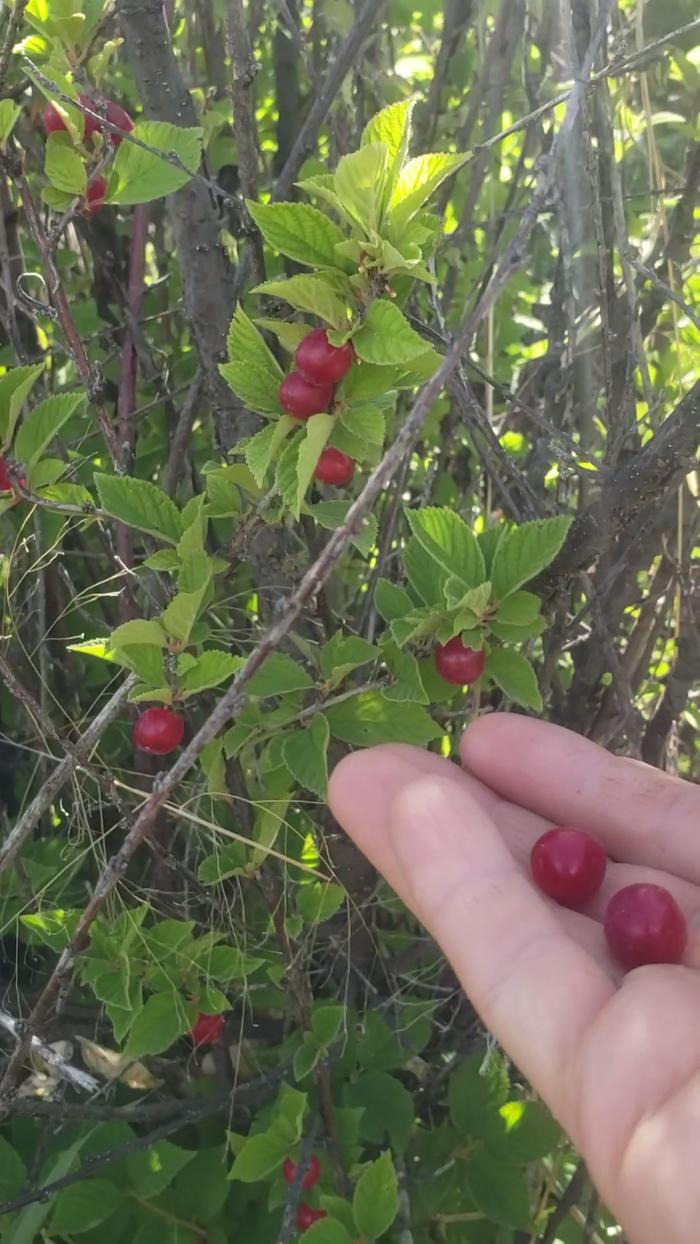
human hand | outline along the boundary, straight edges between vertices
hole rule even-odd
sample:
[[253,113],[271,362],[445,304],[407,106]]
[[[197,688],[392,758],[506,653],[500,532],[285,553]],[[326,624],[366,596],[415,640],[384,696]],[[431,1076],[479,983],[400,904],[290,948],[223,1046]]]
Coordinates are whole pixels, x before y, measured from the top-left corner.
[[[329,801],[336,818],[438,941],[483,1020],[550,1107],[585,1160],[598,1189],[635,1244],[690,1244],[698,1238],[700,1215],[700,972],[700,844],[700,789],[633,760],[614,757],[596,745],[560,727],[510,714],[494,714],[474,722],[461,741],[464,770],[436,756],[407,746],[388,745],[353,754],[339,763],[331,779]],[[650,881],[667,887],[688,918],[689,940],[683,965],[646,966],[624,975],[608,955],[601,919],[610,895],[627,884]],[[601,891],[581,913],[559,908],[535,889],[529,877],[529,851],[536,838],[555,823],[590,830],[612,856]]]

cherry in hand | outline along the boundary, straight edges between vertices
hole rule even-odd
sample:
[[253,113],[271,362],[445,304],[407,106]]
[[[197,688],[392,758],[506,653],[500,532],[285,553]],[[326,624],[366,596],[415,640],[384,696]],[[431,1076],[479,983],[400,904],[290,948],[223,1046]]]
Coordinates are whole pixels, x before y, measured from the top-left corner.
[[[307,1168],[304,1174],[301,1186],[304,1191],[308,1191],[318,1182],[321,1172],[320,1162],[316,1155],[312,1154]],[[287,1184],[291,1185],[296,1177],[297,1169],[297,1165],[290,1157],[284,1161],[282,1170],[284,1179]]]
[[296,367],[305,379],[314,384],[318,385],[330,383],[334,385],[340,382],[351,368],[355,357],[352,345],[349,341],[339,348],[329,342],[327,330],[320,328],[308,333],[299,344],[295,356]]
[[455,636],[444,645],[437,645],[435,649],[434,658],[437,671],[446,681],[454,685],[462,686],[476,681],[483,672],[485,664],[485,653],[471,648],[463,643],[460,636]]
[[315,1209],[302,1201],[298,1208],[296,1220],[299,1231],[304,1232],[310,1228],[316,1222],[326,1217],[327,1211],[320,1209]]
[[531,851],[531,867],[533,878],[540,889],[559,904],[572,908],[580,907],[590,900],[600,888],[606,871],[607,857],[601,845],[590,835],[574,828],[558,827],[548,831],[537,840]]
[[309,382],[298,371],[292,371],[283,379],[279,392],[280,402],[285,411],[295,418],[305,420],[316,414],[326,412],[331,404],[333,396],[333,384],[327,383],[318,385]]
[[225,1018],[223,1014],[211,1015],[200,1013],[195,1024],[191,1030],[190,1036],[195,1045],[212,1044],[219,1040],[225,1028]]
[[604,921],[604,931],[611,953],[624,968],[630,969],[647,964],[677,963],[681,961],[687,942],[687,927],[684,915],[673,896],[663,887],[649,883],[638,883],[624,887],[611,898],[606,910]]
[[321,482],[338,487],[346,486],[353,477],[355,463],[351,457],[332,447],[328,447],[322,451],[314,472],[314,477]]
[[182,717],[166,707],[152,707],[143,712],[136,721],[133,732],[133,742],[138,749],[154,755],[167,755],[176,749],[182,741],[185,723]]

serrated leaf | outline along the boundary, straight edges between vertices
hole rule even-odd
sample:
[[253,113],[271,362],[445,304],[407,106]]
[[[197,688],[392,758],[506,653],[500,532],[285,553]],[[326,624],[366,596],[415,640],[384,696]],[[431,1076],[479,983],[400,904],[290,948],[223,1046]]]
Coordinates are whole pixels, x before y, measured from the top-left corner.
[[[126,139],[119,145],[109,180],[106,202],[116,204],[132,205],[147,202],[169,195],[188,183],[199,169],[202,152],[203,129],[198,127],[187,128],[160,121],[138,121],[132,135],[156,151],[147,151]],[[173,154],[177,156],[183,168],[171,161]],[[163,152],[162,156],[154,152]]]
[[553,561],[563,544],[572,521],[569,516],[561,516],[525,523],[504,532],[494,555],[491,576],[495,598],[501,600],[537,575]]
[[490,1135],[499,1110],[505,1104],[509,1086],[507,1070],[503,1059],[498,1053],[485,1060],[482,1054],[466,1056],[450,1076],[448,1088],[448,1105],[452,1123],[464,1136],[482,1139]]
[[309,331],[309,325],[301,323],[265,317],[256,317],[253,323],[275,335],[284,349],[293,354]]
[[258,487],[262,487],[269,467],[275,460],[281,446],[290,433],[299,430],[299,421],[285,414],[278,420],[265,427],[247,442],[245,450],[245,461]]
[[518,1230],[529,1231],[532,1225],[527,1181],[524,1174],[515,1167],[504,1167],[494,1161],[487,1149],[476,1153],[464,1167],[464,1177],[468,1190],[477,1206],[490,1221]]
[[296,892],[296,903],[298,911],[307,924],[314,924],[321,923],[331,918],[340,908],[347,898],[347,894],[343,887],[335,883],[316,881],[303,883]]
[[275,487],[281,498],[285,508],[293,512],[297,507],[298,487],[298,461],[300,445],[304,433],[299,429],[297,434],[285,444],[277,460],[275,474]]
[[68,134],[64,132],[51,134],[47,137],[45,152],[45,173],[50,183],[59,190],[74,197],[84,195],[87,185],[87,176],[85,164],[75,149]]
[[411,116],[415,105],[415,98],[390,104],[377,113],[368,123],[363,132],[361,142],[362,146],[377,142],[386,145],[390,165],[402,164],[407,151],[410,139]]
[[534,621],[539,617],[540,601],[538,597],[532,593],[525,591],[516,591],[505,598],[498,609],[497,620],[502,623],[517,626],[526,626]]
[[0,379],[0,443],[4,449],[11,442],[15,426],[23,404],[44,368],[44,362],[35,365],[11,368]]
[[127,525],[149,533],[175,546],[181,537],[181,523],[179,511],[172,500],[160,489],[148,481],[124,476],[113,476],[96,472],[94,478],[102,508],[113,517],[119,519]]
[[416,658],[410,653],[403,651],[394,644],[386,644],[385,649],[385,657],[388,668],[395,678],[396,682],[385,688],[383,693],[386,699],[397,703],[412,702],[425,705],[429,703],[429,699],[426,693]]
[[329,1216],[312,1224],[304,1233],[304,1244],[352,1244],[351,1238],[344,1224],[335,1218]]
[[280,383],[284,375],[278,362],[259,331],[239,303],[231,321],[227,337],[228,359],[233,362],[241,361],[255,365],[263,371],[276,374]]
[[362,1138],[374,1144],[381,1145],[389,1142],[401,1152],[406,1147],[416,1114],[413,1097],[400,1081],[383,1071],[371,1071],[348,1086],[345,1093],[346,1103],[364,1110],[360,1126]]
[[233,677],[246,661],[243,657],[235,656],[224,651],[208,650],[196,659],[195,664],[188,669],[179,679],[179,689],[182,695],[186,697],[217,686]]
[[177,1038],[189,1029],[190,1021],[183,1005],[174,991],[152,994],[146,1001],[134,1020],[124,1052],[129,1058],[138,1058],[150,1054],[159,1054],[169,1048]]
[[146,1150],[129,1154],[126,1161],[130,1185],[136,1195],[147,1200],[156,1197],[170,1185],[179,1173],[192,1162],[196,1155],[194,1150],[186,1150],[162,1139]]
[[274,695],[281,695],[300,690],[305,690],[313,686],[313,681],[302,667],[290,657],[282,653],[274,652],[265,661],[262,667],[253,676],[247,684],[248,694],[265,698]]
[[401,171],[391,197],[389,213],[393,237],[399,238],[401,230],[446,178],[458,170],[469,159],[466,154],[428,153],[410,159]]
[[388,168],[388,151],[384,142],[373,142],[341,158],[334,175],[334,190],[345,212],[366,232],[376,233],[380,228]]
[[413,703],[392,703],[385,698],[380,691],[368,691],[331,706],[325,711],[333,736],[353,745],[365,747],[381,743],[398,742],[410,743],[421,746],[441,736],[441,730],[422,707]]
[[16,122],[22,110],[12,99],[4,99],[0,101],[0,144],[4,145],[13,129]]
[[262,1180],[279,1169],[288,1152],[289,1142],[287,1137],[271,1130],[266,1132],[248,1137],[236,1157],[230,1175],[230,1179],[250,1183]]
[[231,389],[249,409],[263,415],[280,415],[284,412],[279,399],[281,376],[278,370],[265,370],[252,362],[242,361],[219,363],[219,371]]
[[16,435],[14,449],[15,457],[29,468],[39,459],[65,423],[86,405],[84,394],[60,394],[47,398],[34,408],[24,419]]
[[426,348],[424,340],[417,334],[396,304],[388,299],[380,298],[372,302],[363,325],[353,334],[353,345],[359,358],[366,362],[381,366],[392,366],[402,364],[425,353]]
[[489,528],[479,533],[477,539],[483,555],[486,570],[486,574],[490,577],[495,552],[501,538],[507,529],[506,524],[499,524],[498,526]]
[[534,669],[528,660],[519,653],[507,648],[494,648],[489,653],[486,660],[485,672],[507,696],[516,703],[538,712],[542,712],[543,704]]
[[334,177],[332,173],[315,175],[295,183],[298,187],[306,191],[310,196],[320,199],[329,205],[341,219],[352,225],[354,222],[345,210],[334,188]]
[[327,751],[330,735],[329,725],[323,714],[319,713],[313,717],[309,726],[305,729],[296,728],[293,732],[285,736],[282,747],[282,756],[286,766],[299,785],[325,799],[327,791],[328,778],[327,761]]
[[357,1183],[353,1198],[353,1212],[359,1232],[370,1240],[376,1240],[387,1231],[394,1221],[398,1210],[398,1188],[396,1175],[390,1151],[386,1151],[364,1170]]
[[437,507],[426,507],[420,510],[406,509],[406,517],[414,536],[431,558],[451,576],[458,578],[468,588],[479,586],[485,580],[485,569],[482,555],[475,535],[461,517],[451,510]]
[[337,268],[341,266],[335,249],[336,245],[346,240],[342,230],[322,212],[307,204],[286,202],[263,204],[248,201],[247,206],[250,214],[260,230],[265,240],[271,247],[287,257],[307,266],[317,268]]
[[[326,501],[315,504],[310,510],[315,520],[326,529],[335,530],[343,524],[352,503],[344,501]],[[377,540],[378,530],[378,524],[375,516],[370,514],[365,517],[361,531],[351,536],[351,542],[364,557],[368,557]]]
[[300,439],[296,464],[297,484],[295,504],[291,507],[293,516],[298,520],[302,502],[312,478],[321,453],[329,438],[334,427],[335,417],[325,412],[310,417],[305,424],[305,435]]
[[377,582],[375,590],[374,603],[377,610],[383,620],[390,623],[398,618],[402,618],[412,611],[413,605],[411,598],[405,589],[381,577]]
[[[154,645],[142,645],[135,644],[110,652],[110,659],[115,660],[136,674],[147,685],[148,691],[137,686],[130,695],[131,703],[143,699],[156,699],[160,702],[169,703],[171,698],[164,669],[163,651]],[[132,693],[135,698],[131,700]]]
[[270,280],[256,287],[252,292],[281,298],[297,309],[317,316],[339,331],[348,328],[350,300],[339,293],[338,284],[326,273],[320,272],[312,275],[303,274],[292,276],[284,280]]
[[113,649],[117,649],[135,645],[153,645],[158,648],[165,648],[167,644],[167,636],[162,628],[156,620],[134,619],[116,628],[112,633],[110,639],[110,644]]
[[56,1198],[53,1209],[50,1226],[52,1234],[63,1236],[70,1235],[77,1235],[97,1227],[113,1214],[124,1201],[124,1194],[117,1186],[106,1179],[96,1178],[79,1182],[61,1190]]
[[377,658],[381,651],[374,645],[356,635],[344,635],[338,630],[319,651],[319,664],[328,689],[334,689],[351,671]]
[[445,612],[444,587],[447,578],[447,573],[430,553],[426,550],[415,535],[407,543],[402,554],[403,565],[410,585],[418,598],[426,605],[438,607]]

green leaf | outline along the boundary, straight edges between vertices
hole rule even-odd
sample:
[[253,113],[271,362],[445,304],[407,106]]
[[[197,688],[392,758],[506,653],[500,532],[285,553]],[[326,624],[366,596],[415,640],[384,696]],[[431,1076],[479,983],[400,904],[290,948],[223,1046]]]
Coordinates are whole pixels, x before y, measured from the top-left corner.
[[30,366],[17,367],[9,370],[0,379],[0,443],[4,449],[10,444],[16,423],[23,404],[44,368],[44,362]]
[[490,578],[495,552],[497,547],[502,536],[507,529],[504,523],[497,526],[489,528],[479,533],[477,537],[482,554],[484,558],[486,574]]
[[276,373],[279,384],[283,377],[282,369],[261,334],[239,304],[231,320],[227,338],[228,359],[233,362],[239,361],[252,364],[264,372]]
[[253,676],[247,684],[248,694],[265,698],[307,689],[313,686],[313,681],[302,667],[290,657],[282,653],[276,652],[269,655],[263,665]]
[[4,1202],[14,1199],[22,1190],[27,1179],[27,1173],[23,1160],[14,1148],[5,1137],[0,1136],[0,1196]]
[[13,129],[16,122],[23,109],[11,99],[4,99],[0,101],[0,144],[4,145]]
[[50,184],[73,197],[84,195],[87,187],[87,176],[85,164],[75,149],[68,134],[63,132],[50,134],[47,138],[45,152],[45,172]]
[[328,273],[321,272],[310,275],[295,275],[286,279],[268,281],[254,288],[252,292],[281,298],[297,309],[317,316],[338,330],[344,330],[348,327],[349,319],[348,313],[349,299],[339,293],[338,284]]
[[144,1151],[128,1154],[126,1162],[130,1184],[135,1194],[144,1199],[150,1199],[157,1196],[167,1188],[181,1171],[189,1165],[196,1156],[195,1152],[183,1149],[166,1140],[160,1140]]
[[327,751],[330,734],[329,725],[323,714],[319,713],[313,717],[308,728],[304,729],[295,728],[292,733],[285,736],[282,747],[282,756],[285,764],[296,781],[304,788],[309,790],[323,798],[326,796],[328,779],[327,760]]
[[374,604],[379,614],[385,622],[390,622],[404,617],[413,610],[413,602],[405,589],[381,577],[377,582],[374,597]]
[[298,521],[302,502],[311,481],[321,453],[329,438],[334,427],[335,419],[333,415],[320,413],[305,421],[304,436],[300,439],[296,464],[297,476],[297,486],[295,504],[291,507],[293,515]]
[[[132,135],[155,150],[147,151],[129,141],[123,141],[118,148],[108,185],[107,203],[133,205],[147,202],[169,195],[187,184],[200,168],[204,129],[179,127],[162,121],[138,121]],[[173,154],[177,157],[184,169],[172,160]]]
[[485,1061],[483,1055],[479,1054],[464,1059],[450,1077],[448,1089],[448,1103],[451,1120],[455,1127],[466,1136],[482,1138],[489,1135],[500,1108],[505,1104],[508,1091],[508,1076],[504,1061],[498,1054]]
[[332,917],[340,908],[347,899],[347,893],[340,884],[319,882],[306,882],[298,888],[296,895],[296,903],[298,911],[306,923],[311,925],[324,922]]
[[501,600],[533,578],[553,561],[563,544],[572,521],[569,516],[562,516],[525,523],[504,532],[494,555],[491,576],[495,598]]
[[510,1101],[501,1107],[498,1118],[502,1128],[501,1134],[488,1138],[488,1150],[495,1162],[525,1165],[542,1159],[551,1153],[562,1139],[561,1129],[543,1105],[536,1101]]
[[447,572],[442,569],[438,562],[416,537],[412,537],[407,543],[402,554],[403,565],[409,582],[415,593],[426,605],[439,608],[441,612],[445,612],[445,602],[444,595]]
[[179,590],[162,614],[161,621],[168,634],[185,644],[189,642],[192,630],[202,609],[209,599],[213,569],[211,560],[201,554],[191,553],[182,559],[178,581]]
[[388,1141],[399,1152],[405,1149],[413,1127],[416,1111],[412,1095],[399,1080],[383,1071],[368,1073],[346,1088],[345,1099],[347,1104],[365,1109],[360,1124],[362,1138],[380,1146]]
[[230,1179],[248,1183],[262,1180],[278,1170],[288,1153],[289,1143],[288,1138],[273,1131],[269,1131],[247,1138],[235,1159],[230,1175]]
[[447,177],[458,170],[468,159],[468,155],[443,153],[428,153],[416,157],[408,161],[400,174],[390,200],[390,219],[393,237],[399,239],[401,230]]
[[411,653],[403,651],[394,644],[390,643],[385,645],[385,656],[388,667],[397,681],[385,689],[383,693],[386,699],[397,702],[415,702],[421,704],[429,704],[429,699],[423,684],[417,660]]
[[398,306],[387,298],[375,299],[370,307],[363,325],[352,336],[353,345],[359,358],[369,363],[382,366],[401,364],[425,353],[425,342],[410,325]]
[[516,591],[505,598],[498,609],[497,620],[502,623],[517,626],[526,626],[538,619],[541,603],[538,597],[532,593],[525,591]]
[[96,473],[94,477],[102,508],[127,525],[151,534],[168,543],[176,545],[181,537],[181,523],[179,511],[170,498],[160,489],[148,481],[134,478]]
[[215,946],[208,952],[204,966],[208,975],[221,982],[227,983],[233,980],[243,980],[260,966],[265,961],[245,954],[238,947],[224,946]]
[[412,111],[415,105],[415,99],[410,99],[390,104],[375,115],[367,124],[362,136],[362,146],[374,143],[383,143],[387,149],[390,171],[391,189],[405,158],[410,140]]
[[525,1175],[515,1167],[504,1167],[496,1163],[487,1149],[476,1153],[464,1167],[464,1178],[468,1190],[479,1209],[493,1222],[516,1229],[527,1231],[532,1227],[528,1189]]
[[331,706],[326,711],[332,735],[355,746],[366,747],[381,743],[394,742],[410,743],[420,746],[439,738],[442,732],[422,707],[412,703],[391,703],[378,691],[369,691]]
[[189,1024],[188,1018],[182,1005],[178,1005],[178,999],[174,992],[169,991],[155,994],[148,998],[143,1008],[135,1018],[124,1053],[131,1058],[139,1058],[148,1054],[159,1054],[170,1047],[177,1038],[188,1030]]
[[334,425],[329,444],[352,457],[357,462],[370,461],[373,465],[378,462],[382,445],[384,440],[386,419],[385,412],[377,405],[366,405],[342,409],[335,417]]
[[538,712],[542,712],[543,704],[534,669],[528,660],[519,653],[507,648],[494,648],[489,653],[486,660],[485,672],[508,697],[518,704]]
[[80,1234],[100,1225],[118,1209],[123,1201],[123,1194],[117,1186],[105,1179],[97,1178],[78,1182],[61,1190],[56,1199],[51,1217],[50,1227],[52,1234],[64,1236]]
[[294,431],[298,431],[299,422],[290,416],[285,414],[278,420],[268,425],[255,435],[247,442],[245,450],[245,460],[258,487],[262,487],[268,470],[285,439]]
[[388,168],[388,150],[383,142],[373,142],[345,156],[340,160],[334,175],[334,190],[345,212],[366,232],[376,233],[380,227]]
[[[51,1200],[45,1200],[28,1206],[19,1212],[13,1220],[3,1231],[3,1244],[34,1244],[53,1207]],[[43,1166],[40,1177],[45,1184],[50,1183],[62,1178],[70,1172],[80,1151],[88,1137],[88,1133],[84,1132],[73,1144],[65,1145],[52,1162]]]
[[281,415],[283,410],[279,400],[279,393],[281,378],[278,371],[264,370],[254,363],[245,361],[220,363],[219,371],[231,389],[249,409],[263,415]]
[[296,185],[313,197],[319,198],[330,206],[337,215],[351,225],[355,223],[345,210],[334,189],[334,177],[332,173],[316,175],[297,182]]
[[398,1209],[398,1188],[396,1175],[390,1151],[386,1151],[364,1170],[356,1186],[353,1199],[353,1210],[358,1232],[372,1240],[378,1239],[394,1222]]
[[111,657],[136,674],[149,686],[149,694],[142,698],[153,698],[151,693],[153,689],[160,689],[166,687],[166,680],[164,670],[163,651],[154,645],[142,645],[132,644],[114,651]]
[[233,655],[223,651],[215,650],[208,650],[196,659],[195,664],[188,669],[179,679],[179,691],[186,697],[216,686],[230,679],[244,665],[244,658]]
[[308,333],[310,328],[307,324],[284,320],[274,319],[266,317],[256,317],[254,321],[256,325],[275,335],[284,349],[291,354],[295,353],[298,346]]
[[110,638],[110,643],[113,649],[123,648],[134,645],[152,645],[159,648],[165,648],[167,644],[166,634],[158,622],[154,620],[136,619],[116,628]]
[[242,843],[233,842],[225,844],[214,853],[206,857],[200,864],[198,870],[198,879],[205,885],[216,884],[240,872],[246,861],[246,849]]
[[58,432],[71,417],[84,408],[86,399],[81,393],[75,394],[60,394],[47,398],[34,408],[24,419],[16,435],[14,449],[15,457],[29,468],[40,459],[47,447],[54,439]]
[[311,1017],[311,1026],[313,1033],[322,1046],[328,1046],[335,1040],[346,1020],[346,1008],[342,1005],[320,1005],[315,1008]]
[[483,559],[476,537],[461,517],[453,511],[445,508],[427,507],[420,510],[406,509],[406,517],[414,536],[431,558],[452,576],[457,577],[467,588],[479,586],[485,580],[485,569]]
[[357,635],[344,635],[338,630],[319,651],[319,664],[329,690],[336,688],[351,671],[379,657],[379,649]]
[[312,1224],[304,1233],[304,1244],[352,1244],[351,1238],[345,1226],[337,1219],[329,1216]]
[[268,244],[283,255],[309,267],[320,268],[337,268],[341,266],[335,250],[336,245],[346,240],[342,230],[321,211],[306,204],[282,202],[263,205],[246,200],[248,210]]
[[[347,501],[323,501],[311,507],[311,512],[316,522],[326,529],[335,530],[344,524],[351,502]],[[378,524],[375,515],[369,514],[364,518],[362,530],[351,537],[351,542],[364,557],[368,557],[376,542],[378,531]]]

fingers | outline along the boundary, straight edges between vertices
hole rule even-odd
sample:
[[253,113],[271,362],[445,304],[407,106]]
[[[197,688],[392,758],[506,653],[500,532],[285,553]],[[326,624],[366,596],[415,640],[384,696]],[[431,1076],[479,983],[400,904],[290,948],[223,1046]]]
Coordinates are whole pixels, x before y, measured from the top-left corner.
[[616,757],[589,741],[560,727],[515,715],[500,713],[480,718],[468,728],[462,741],[461,756],[467,770],[502,796],[549,819],[553,824],[568,824],[595,832],[613,858],[662,870],[700,884],[700,788],[631,759]]
[[446,765],[440,772],[419,773],[393,749],[381,748],[350,756],[337,767],[330,785],[330,803],[334,814],[435,937],[454,966],[474,1006],[560,1118],[571,1127],[575,1124],[566,1094],[567,1071],[581,1037],[615,989],[609,976],[590,954],[566,933],[556,912],[532,889],[484,809]]

